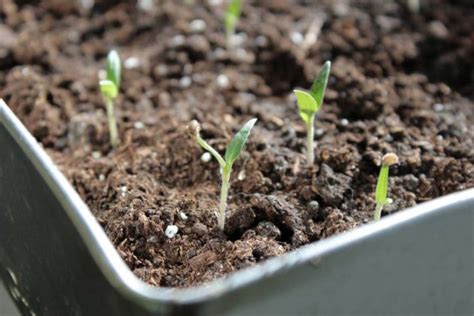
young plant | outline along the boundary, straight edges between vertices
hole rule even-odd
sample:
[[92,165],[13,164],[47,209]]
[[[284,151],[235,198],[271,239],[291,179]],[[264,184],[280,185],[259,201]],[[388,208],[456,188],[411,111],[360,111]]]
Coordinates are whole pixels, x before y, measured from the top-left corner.
[[190,123],[186,128],[191,137],[193,137],[199,145],[210,153],[218,162],[220,166],[220,171],[222,180],[221,185],[219,212],[217,215],[218,226],[223,232],[225,224],[225,213],[226,209],[228,192],[230,185],[230,177],[233,164],[240,154],[248,138],[251,131],[257,120],[256,118],[255,118],[248,121],[234,137],[227,147],[223,158],[214,148],[201,138],[200,133],[200,124],[195,120],[191,121]]
[[296,96],[300,116],[306,124],[307,130],[307,165],[310,166],[314,163],[314,121],[316,113],[318,112],[322,105],[327,85],[331,66],[331,62],[327,61],[318,75],[315,79],[309,91],[295,89],[294,92]]
[[397,163],[398,163],[398,156],[392,153],[387,153],[389,154],[384,155],[382,159],[382,164],[377,183],[376,188],[375,196],[376,204],[376,208],[374,214],[374,220],[380,220],[382,211],[384,206],[389,203],[387,197],[388,189],[389,167]]
[[120,142],[118,134],[117,124],[114,112],[114,102],[118,94],[120,85],[121,73],[121,63],[120,58],[118,54],[115,50],[111,50],[107,56],[106,73],[106,79],[99,82],[100,88],[101,93],[104,99],[106,106],[107,117],[110,137],[111,144],[114,148],[118,146]]
[[227,45],[229,47],[233,46],[232,45],[232,39],[235,33],[236,24],[237,24],[240,17],[241,11],[241,0],[231,0],[231,1],[229,5],[226,10],[224,23],[226,35]]

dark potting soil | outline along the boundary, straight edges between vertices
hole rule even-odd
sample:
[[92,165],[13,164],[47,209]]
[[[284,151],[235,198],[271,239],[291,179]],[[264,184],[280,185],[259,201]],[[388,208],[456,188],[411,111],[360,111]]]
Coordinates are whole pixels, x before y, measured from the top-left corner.
[[[171,0],[149,8],[139,8],[132,2],[101,1],[90,10],[79,6],[76,1],[0,1],[0,94],[43,146],[78,191],[135,275],[156,286],[181,287],[199,284],[371,221],[374,209],[374,191],[381,156],[388,151],[397,153],[401,162],[391,169],[390,194],[394,202],[383,211],[386,215],[445,194],[474,186],[473,148],[474,8],[469,1],[426,0],[420,14],[409,13],[402,1],[318,1],[310,6],[301,1],[246,1],[238,28],[239,42],[233,50],[226,50],[222,19],[225,5],[179,3]],[[203,152],[185,133],[185,126],[192,118],[202,122],[202,136],[221,152],[242,124],[254,116],[259,120],[233,171],[225,234],[216,228],[219,187],[218,163],[201,159]],[[292,88],[308,88],[325,60],[334,62],[324,105],[316,120],[316,163],[310,168],[305,167],[305,128],[297,113]],[[117,48],[124,60],[122,87],[116,107],[122,144],[118,149],[110,149],[103,101],[98,91],[98,70],[103,68],[105,55],[111,48]],[[175,225],[180,229],[174,238],[165,237],[166,226]]]

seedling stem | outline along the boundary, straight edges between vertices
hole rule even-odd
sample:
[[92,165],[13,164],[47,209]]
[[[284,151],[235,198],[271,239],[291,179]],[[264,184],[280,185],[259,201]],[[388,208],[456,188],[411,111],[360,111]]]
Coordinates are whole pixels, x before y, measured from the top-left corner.
[[118,146],[120,142],[118,134],[117,124],[113,109],[113,101],[109,98],[105,98],[107,117],[109,129],[110,138],[111,144],[114,148]]
[[233,45],[233,40],[232,42],[235,32],[236,26],[239,20],[241,13],[241,0],[232,0],[227,8],[225,15],[224,25],[226,34],[227,48],[230,49]]
[[312,116],[308,122],[307,123],[307,164],[309,165],[313,165],[314,161],[314,120],[315,116]]
[[187,126],[187,130],[191,137],[193,137],[199,145],[210,153],[218,162],[220,167],[221,181],[221,186],[219,207],[219,211],[217,215],[217,219],[218,227],[223,231],[225,227],[225,219],[227,204],[228,193],[230,185],[230,179],[233,164],[238,157],[246,142],[251,130],[258,119],[252,119],[248,121],[234,137],[227,147],[224,158],[210,145],[200,137],[200,124],[194,120]]
[[109,130],[110,140],[112,147],[117,147],[120,143],[118,132],[117,123],[116,118],[114,112],[114,101],[118,95],[120,85],[121,75],[121,63],[119,55],[116,51],[112,50],[107,56],[106,75],[106,79],[99,82],[99,85],[102,96],[103,96],[106,107],[107,118]]
[[297,99],[297,103],[300,116],[306,124],[307,130],[307,143],[306,147],[307,155],[307,165],[310,166],[314,164],[314,121],[316,113],[319,111],[322,105],[329,77],[331,62],[327,61],[323,66],[321,71],[315,79],[309,91],[297,89],[293,90]]

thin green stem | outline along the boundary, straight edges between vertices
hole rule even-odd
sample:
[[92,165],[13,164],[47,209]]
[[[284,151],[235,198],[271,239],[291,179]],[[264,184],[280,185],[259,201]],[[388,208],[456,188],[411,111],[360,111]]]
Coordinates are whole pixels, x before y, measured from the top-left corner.
[[108,122],[109,130],[111,144],[115,149],[119,144],[120,142],[118,134],[118,131],[116,119],[114,114],[114,110],[113,101],[109,98],[105,98],[107,117]]
[[382,211],[384,206],[384,203],[378,203],[377,202],[376,207],[374,214],[374,220],[376,221],[380,220]]
[[218,227],[223,231],[224,231],[225,223],[226,212],[228,192],[230,185],[230,179],[231,171],[232,167],[227,165],[223,168],[221,168],[222,179],[220,196],[219,213],[217,217],[218,217]]
[[202,147],[214,156],[214,157],[218,162],[222,170],[223,169],[224,169],[226,165],[226,163],[225,161],[219,153],[210,145],[205,141],[198,135],[196,138],[196,140],[201,147]]
[[313,115],[307,124],[307,165],[309,166],[313,165],[314,161],[314,115]]

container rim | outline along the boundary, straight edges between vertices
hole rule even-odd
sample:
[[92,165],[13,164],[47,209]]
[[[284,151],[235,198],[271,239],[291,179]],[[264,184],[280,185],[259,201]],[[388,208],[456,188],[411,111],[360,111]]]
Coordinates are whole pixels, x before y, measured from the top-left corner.
[[290,252],[282,256],[269,259],[262,263],[235,272],[226,277],[215,280],[205,284],[188,288],[161,288],[150,285],[136,277],[121,258],[113,245],[89,209],[69,182],[56,166],[40,145],[2,99],[0,99],[0,121],[34,165],[65,210],[68,216],[78,231],[86,246],[101,271],[111,285],[127,298],[150,310],[155,310],[164,303],[189,304],[203,302],[251,284],[275,274],[357,244],[365,240],[373,238],[386,232],[448,211],[447,206],[453,203],[474,202],[474,188],[451,194],[425,202],[383,218],[377,222],[372,222],[326,239],[312,243]]

